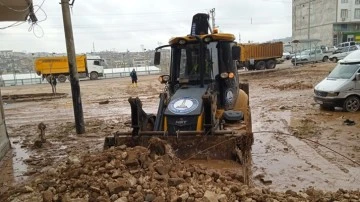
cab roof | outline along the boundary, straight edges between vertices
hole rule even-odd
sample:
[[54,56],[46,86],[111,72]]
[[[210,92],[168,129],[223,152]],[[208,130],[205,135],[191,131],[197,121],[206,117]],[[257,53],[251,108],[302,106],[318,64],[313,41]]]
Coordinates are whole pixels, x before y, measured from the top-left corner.
[[340,63],[355,63],[360,62],[360,50],[357,50],[351,53],[342,60],[340,60]]
[[[235,36],[233,34],[223,33],[214,33],[216,34],[211,34],[199,35],[199,37],[203,40],[206,38],[211,38],[211,41],[228,41],[230,42],[235,40]],[[196,36],[188,35],[187,36],[179,37],[174,37],[169,40],[169,45],[180,44],[182,43],[179,41],[185,41],[185,43],[194,42],[195,42],[198,40],[194,37]]]

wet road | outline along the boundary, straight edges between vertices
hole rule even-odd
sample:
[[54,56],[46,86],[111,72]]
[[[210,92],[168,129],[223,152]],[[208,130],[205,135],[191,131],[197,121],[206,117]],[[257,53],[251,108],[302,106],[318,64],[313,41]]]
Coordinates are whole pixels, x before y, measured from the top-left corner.
[[[328,112],[319,110],[318,106],[312,101],[312,86],[322,79],[334,64],[325,66],[313,67],[304,67],[264,73],[257,75],[241,75],[240,79],[250,82],[250,102],[252,110],[252,118],[255,141],[253,148],[254,176],[263,175],[265,180],[271,180],[271,184],[264,185],[257,179],[253,179],[256,185],[282,191],[289,189],[298,190],[311,186],[325,190],[335,190],[339,188],[352,189],[359,189],[356,181],[360,176],[360,170],[358,166],[341,157],[323,148],[295,137],[271,133],[264,133],[260,131],[278,131],[301,135],[324,144],[358,161],[360,157],[360,149],[356,143],[360,135],[359,131],[360,119],[359,113]],[[101,150],[103,137],[117,130],[124,130],[124,123],[130,119],[130,107],[127,101],[128,96],[140,96],[146,112],[156,113],[158,102],[158,95],[162,90],[163,86],[159,84],[155,76],[148,76],[139,78],[139,88],[130,88],[130,82],[127,78],[95,81],[81,83],[81,89],[87,132],[86,136],[76,136],[73,126],[73,119],[72,102],[70,97],[48,101],[14,103],[5,105],[5,113],[11,142],[18,141],[14,146],[13,158],[8,158],[7,162],[2,162],[2,168],[6,164],[7,171],[2,173],[8,176],[1,184],[11,184],[15,181],[22,181],[23,173],[29,170],[23,160],[32,156],[51,160],[40,163],[50,167],[57,157],[65,156],[93,150]],[[40,152],[26,152],[26,150],[38,134],[37,125],[40,121],[47,124],[49,137],[52,142],[52,149],[45,149]],[[47,85],[22,86],[1,89],[3,94],[47,92],[52,89]],[[341,123],[345,117],[354,120],[359,124],[351,127],[346,127]],[[58,91],[70,94],[70,88],[68,84],[58,85]],[[105,100],[109,100],[108,104],[98,104]]]

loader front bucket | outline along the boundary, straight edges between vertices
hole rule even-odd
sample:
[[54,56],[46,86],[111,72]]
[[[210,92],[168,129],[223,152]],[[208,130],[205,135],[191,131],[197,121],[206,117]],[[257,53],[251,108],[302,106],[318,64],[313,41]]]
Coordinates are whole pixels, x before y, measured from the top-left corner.
[[206,166],[211,165],[218,167],[225,167],[224,164],[233,166],[235,161],[236,166],[233,168],[236,173],[242,174],[243,178],[243,182],[249,185],[251,184],[251,148],[254,140],[252,133],[236,133],[229,131],[220,131],[214,132],[214,135],[204,135],[203,133],[195,131],[184,131],[180,132],[175,136],[169,136],[165,131],[143,131],[137,136],[132,136],[130,132],[119,132],[111,137],[106,137],[104,147],[106,149],[114,146],[127,145],[128,147],[141,146],[149,148],[151,152],[155,151],[157,155],[163,155],[168,152],[166,146],[170,145],[171,152],[186,163],[191,163],[202,164]]
[[155,137],[165,141],[170,145],[175,155],[182,160],[195,159],[217,159],[222,160],[227,159],[232,160],[239,159],[238,155],[239,151],[243,153],[251,150],[251,146],[253,142],[252,134],[242,133],[244,134],[235,134],[230,131],[219,131],[214,133],[214,135],[204,135],[196,131],[188,131],[178,132],[178,136],[170,136],[166,135],[166,132],[160,131],[150,131],[146,132],[141,132],[139,136],[132,136],[130,132],[121,133],[119,132],[112,137],[106,137],[104,147],[106,149],[113,146],[127,145],[128,147],[139,146],[150,147],[153,142],[151,139]]

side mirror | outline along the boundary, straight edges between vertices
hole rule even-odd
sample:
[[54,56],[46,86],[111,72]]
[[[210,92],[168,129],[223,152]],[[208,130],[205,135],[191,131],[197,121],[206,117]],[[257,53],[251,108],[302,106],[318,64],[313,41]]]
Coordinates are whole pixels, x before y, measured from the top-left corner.
[[235,60],[240,60],[240,53],[241,51],[239,46],[233,46],[232,49],[232,59]]
[[170,76],[168,75],[161,75],[161,77],[160,75],[158,79],[159,81],[159,82],[163,84],[167,83],[170,79]]
[[154,61],[154,65],[159,65],[160,64],[161,52],[155,52]]

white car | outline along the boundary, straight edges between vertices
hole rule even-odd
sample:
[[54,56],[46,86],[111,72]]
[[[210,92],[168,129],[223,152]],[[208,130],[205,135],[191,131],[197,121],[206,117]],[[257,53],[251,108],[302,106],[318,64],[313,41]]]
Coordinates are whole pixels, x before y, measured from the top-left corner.
[[354,46],[350,46],[342,48],[340,53],[332,54],[334,55],[329,56],[329,59],[334,62],[338,62],[338,61],[343,59],[352,52],[358,50],[360,50],[360,46],[358,45],[352,45]]
[[291,55],[289,52],[283,52],[283,58],[287,60],[291,59],[292,56]]
[[357,112],[360,108],[360,50],[358,50],[353,52],[343,59],[339,61],[337,65],[325,79],[315,86],[314,91],[314,99],[316,103],[320,104],[320,107],[326,109],[334,109],[334,107],[342,107],[344,111],[353,112]]

